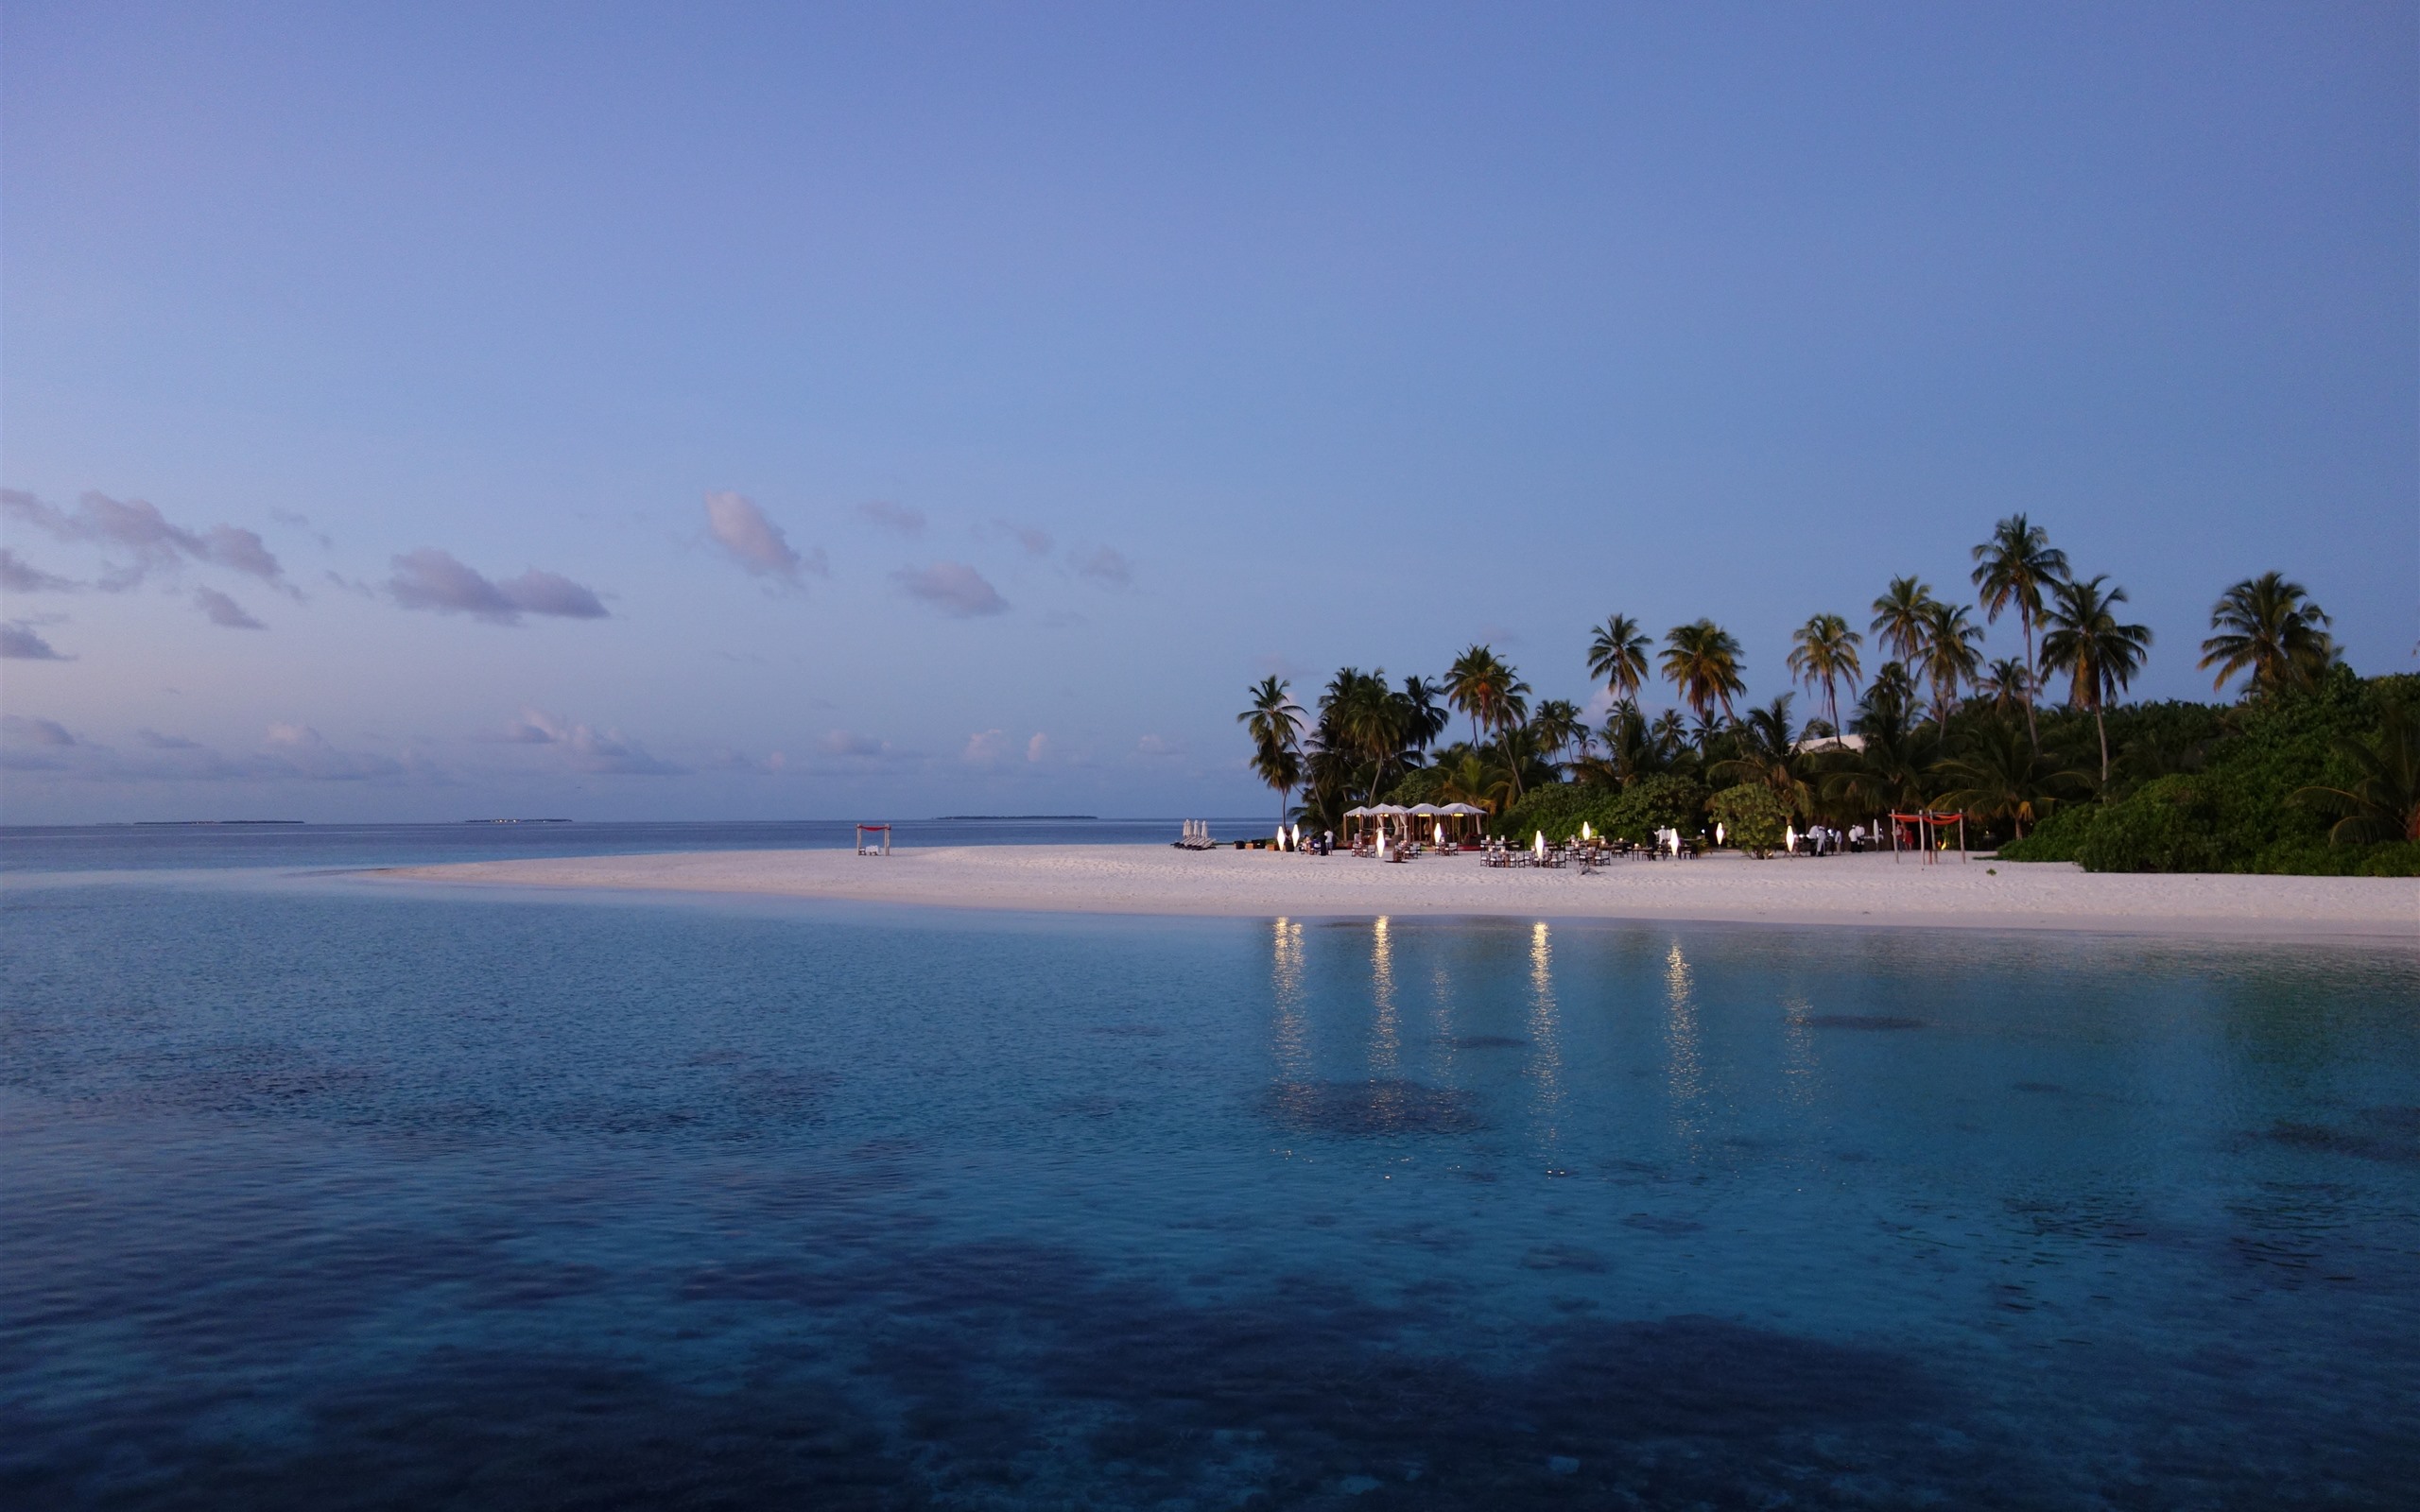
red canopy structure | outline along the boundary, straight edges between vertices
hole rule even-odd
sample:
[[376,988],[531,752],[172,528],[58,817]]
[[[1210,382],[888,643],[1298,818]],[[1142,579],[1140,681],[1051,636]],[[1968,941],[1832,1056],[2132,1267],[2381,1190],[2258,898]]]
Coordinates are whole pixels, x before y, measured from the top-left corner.
[[1893,854],[1896,861],[1900,851],[1903,832],[1907,832],[1908,848],[1920,850],[1925,864],[1936,864],[1940,848],[1938,837],[1955,824],[1962,862],[1967,859],[1963,813],[1945,814],[1928,810],[1910,813],[1893,812],[1889,816],[1893,823]]
[[[856,827],[857,854],[888,856],[890,852],[891,826],[887,823],[858,823]],[[867,838],[870,833],[878,836],[878,844],[870,846]]]

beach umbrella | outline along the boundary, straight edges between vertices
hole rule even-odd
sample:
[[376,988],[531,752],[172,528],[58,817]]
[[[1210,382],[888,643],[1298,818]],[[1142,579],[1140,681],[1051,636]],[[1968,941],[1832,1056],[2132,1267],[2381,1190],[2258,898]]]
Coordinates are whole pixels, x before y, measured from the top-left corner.
[[1533,854],[1542,859],[1546,853],[1546,844],[1544,840],[1542,829],[1535,833],[1533,843]]

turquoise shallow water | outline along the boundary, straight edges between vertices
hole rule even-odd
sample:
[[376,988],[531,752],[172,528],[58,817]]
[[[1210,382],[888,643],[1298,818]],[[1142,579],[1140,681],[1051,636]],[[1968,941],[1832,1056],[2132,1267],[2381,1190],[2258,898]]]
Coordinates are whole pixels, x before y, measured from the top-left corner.
[[1919,934],[1439,920],[1142,920],[430,894],[287,871],[194,868],[14,872],[0,898],[6,1246],[0,1275],[0,1490],[13,1505],[203,1506],[2400,1506],[2420,1470],[2420,954]]

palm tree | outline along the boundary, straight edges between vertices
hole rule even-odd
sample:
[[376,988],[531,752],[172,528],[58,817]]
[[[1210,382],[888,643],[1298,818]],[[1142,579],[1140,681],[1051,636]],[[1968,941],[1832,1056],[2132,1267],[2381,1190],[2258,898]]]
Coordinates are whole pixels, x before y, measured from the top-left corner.
[[1686,739],[1703,760],[1715,760],[1718,741],[1728,727],[1729,719],[1718,720],[1711,712],[1701,713],[1695,725],[1689,728]]
[[1599,785],[1621,788],[1646,775],[1664,770],[1670,760],[1634,699],[1626,698],[1616,704],[1599,732],[1607,752],[1602,759],[1582,755],[1581,780]]
[[1615,613],[1597,631],[1588,651],[1587,664],[1592,675],[1604,682],[1616,701],[1634,697],[1648,678],[1650,639],[1632,617]]
[[1366,674],[1345,667],[1332,681],[1322,699],[1322,727],[1332,724],[1336,738],[1366,765],[1367,779],[1363,788],[1369,802],[1378,801],[1388,788],[1388,769],[1401,761],[1409,742],[1409,702],[1388,686],[1382,668]]
[[1800,681],[1811,689],[1819,685],[1824,691],[1827,717],[1838,732],[1837,682],[1845,677],[1853,693],[1861,669],[1857,648],[1863,639],[1841,615],[1819,612],[1792,634],[1793,644],[1787,662]]
[[1284,824],[1290,791],[1301,782],[1303,775],[1300,742],[1304,713],[1290,700],[1288,682],[1270,675],[1251,690],[1251,705],[1236,718],[1245,725],[1254,747],[1252,769],[1280,794],[1279,823]]
[[1444,763],[1438,795],[1450,802],[1468,802],[1486,808],[1491,814],[1499,813],[1518,797],[1518,781],[1500,761],[1491,760],[1489,755],[1466,747],[1457,747],[1461,754]]
[[1566,700],[1554,699],[1540,702],[1527,728],[1534,734],[1540,753],[1549,762],[1559,759],[1564,751],[1584,741],[1588,733],[1578,706]]
[[1713,765],[1708,774],[1720,782],[1755,782],[1769,787],[1791,812],[1805,816],[1812,812],[1814,793],[1807,777],[1808,764],[1798,748],[1791,718],[1792,695],[1783,693],[1764,708],[1753,708],[1734,728],[1739,754]]
[[2218,668],[2214,687],[2221,688],[2237,674],[2250,670],[2250,691],[2260,696],[2310,685],[2336,657],[2336,645],[2325,628],[2331,618],[2308,597],[2305,588],[2273,571],[2238,582],[2223,593],[2212,610],[2211,626],[2216,634],[2202,643],[2201,669]]
[[1509,724],[1498,734],[1492,747],[1510,784],[1510,801],[1517,803],[1524,793],[1533,786],[1555,782],[1558,777],[1548,760],[1548,753],[1535,723]]
[[1928,586],[1911,576],[1893,578],[1885,593],[1872,603],[1874,614],[1870,627],[1880,644],[1905,663],[1919,662],[1927,640],[1927,619],[1935,600]]
[[1922,667],[1933,688],[1936,724],[1945,727],[1949,709],[1962,684],[1974,680],[1980,668],[1981,628],[1972,624],[1968,608],[1934,601],[1925,616]]
[[2109,778],[2109,754],[2103,713],[2108,700],[2124,690],[2141,665],[2153,636],[2148,627],[2119,623],[2114,607],[2128,600],[2122,586],[2103,589],[2106,574],[2085,580],[2067,578],[2055,584],[2042,620],[2048,630],[2041,648],[2045,668],[2070,674],[2070,704],[2093,712],[2100,744],[2101,782],[2105,787]]
[[1893,660],[1882,664],[1860,701],[1861,713],[1857,725],[1860,730],[1873,718],[1882,716],[1896,720],[1905,720],[1907,708],[1915,701],[1918,689],[1914,679],[1902,661]]
[[1496,730],[1526,716],[1528,685],[1486,645],[1472,645],[1450,666],[1443,689],[1454,707],[1465,713],[1473,721],[1473,743],[1478,744],[1481,729]]
[[1438,685],[1417,676],[1405,678],[1399,696],[1404,706],[1406,730],[1413,749],[1425,752],[1446,729],[1450,716],[1445,707],[1439,701],[1443,690]]
[[2294,799],[2340,816],[2329,835],[2338,844],[2420,839],[2420,707],[2392,707],[2375,741],[2342,738],[2337,747],[2358,774],[2350,788],[2308,787],[2295,792]]
[[1659,713],[1650,726],[1650,734],[1656,749],[1664,752],[1668,760],[1679,755],[1689,743],[1687,729],[1678,711],[1667,709]]
[[2004,717],[2011,715],[2020,707],[2027,709],[2030,720],[2033,684],[2031,674],[2026,662],[2013,658],[2003,658],[1992,661],[1978,685],[1979,691],[1990,703],[1995,713]]
[[1927,797],[1923,777],[1939,747],[1938,727],[1912,728],[1904,717],[1904,706],[1887,695],[1877,699],[1870,694],[1857,725],[1863,743],[1857,752],[1836,752],[1824,764],[1831,769],[1821,785],[1824,800],[1841,812],[1871,815],[1925,805]]
[[1733,698],[1745,690],[1738,669],[1740,647],[1737,640],[1708,618],[1672,628],[1666,637],[1667,648],[1661,655],[1663,676],[1673,683],[1702,722],[1710,718],[1713,706],[1720,701],[1727,723],[1733,716]]
[[[2065,552],[2048,545],[2047,532],[2020,513],[1998,522],[1990,540],[1973,548],[1972,556],[1977,564],[1971,576],[1990,624],[2013,607],[2017,612],[2024,634],[2029,689],[2040,687],[2039,668],[2035,659],[2034,629],[2043,615],[2044,593],[2069,576]],[[2040,746],[2031,692],[2026,700],[2029,737],[2037,750]]]
[[[1982,732],[1961,756],[1936,764],[1932,770],[1951,784],[1934,799],[1936,804],[1971,816],[1988,824],[2007,819],[2018,839],[2054,805],[2064,792],[2083,788],[2090,781],[2086,773],[2054,769],[2012,724],[1998,724]],[[2010,664],[2021,678],[2027,670],[2010,658]]]

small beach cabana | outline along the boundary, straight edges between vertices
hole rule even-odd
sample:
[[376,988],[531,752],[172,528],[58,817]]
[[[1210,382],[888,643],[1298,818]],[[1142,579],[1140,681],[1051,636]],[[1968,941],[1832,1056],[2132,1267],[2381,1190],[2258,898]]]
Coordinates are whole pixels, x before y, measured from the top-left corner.
[[1487,811],[1472,804],[1459,801],[1442,806],[1439,812],[1452,821],[1448,828],[1449,836],[1459,843],[1467,838],[1474,838],[1486,816]]
[[1357,806],[1346,811],[1342,816],[1347,826],[1345,838],[1349,849],[1357,842],[1357,831],[1372,815],[1373,810],[1366,806]]
[[[856,853],[860,855],[875,855],[888,856],[890,852],[891,825],[886,823],[858,823],[856,828]],[[871,844],[868,838],[870,834],[876,837]]]

